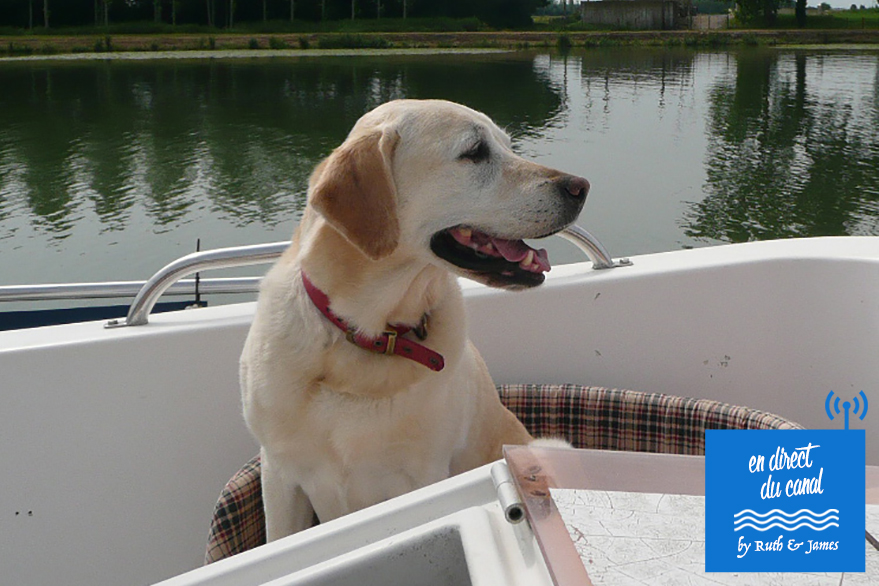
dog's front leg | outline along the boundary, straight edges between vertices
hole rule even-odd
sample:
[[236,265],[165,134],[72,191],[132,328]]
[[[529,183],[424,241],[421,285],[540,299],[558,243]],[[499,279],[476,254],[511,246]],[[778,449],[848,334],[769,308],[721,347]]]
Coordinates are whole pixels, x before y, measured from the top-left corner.
[[267,455],[265,449],[261,449],[261,475],[263,503],[265,514],[267,543],[305,529],[312,525],[314,513],[310,500],[299,485],[288,481],[272,464],[271,460]]

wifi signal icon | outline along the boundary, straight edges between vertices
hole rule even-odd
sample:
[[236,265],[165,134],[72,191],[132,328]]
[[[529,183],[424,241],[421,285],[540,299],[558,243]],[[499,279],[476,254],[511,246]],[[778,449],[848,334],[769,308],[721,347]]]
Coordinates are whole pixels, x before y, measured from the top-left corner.
[[[834,400],[834,393],[831,389],[825,401],[825,409],[830,420],[834,420],[834,412],[838,415],[841,413],[840,408],[840,399],[837,395]],[[867,398],[863,390],[859,394],[863,402],[861,403],[856,395],[852,400],[854,404],[854,410],[850,412],[856,416],[860,411],[859,419],[864,420],[868,410],[868,403]],[[844,429],[849,430],[849,414],[853,404],[846,400],[842,405],[844,412]],[[832,411],[831,408],[831,402],[833,402]]]

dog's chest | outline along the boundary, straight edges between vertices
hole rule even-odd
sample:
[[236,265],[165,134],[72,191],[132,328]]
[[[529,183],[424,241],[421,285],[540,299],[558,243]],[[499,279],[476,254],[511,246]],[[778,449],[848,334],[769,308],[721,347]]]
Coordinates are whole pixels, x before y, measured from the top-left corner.
[[383,459],[392,451],[404,456],[419,457],[424,451],[437,451],[434,442],[443,441],[446,445],[460,433],[461,420],[451,424],[447,417],[437,418],[435,410],[452,407],[444,389],[416,387],[386,398],[376,399],[354,396],[329,390],[317,392],[309,407],[310,422],[320,435],[327,438],[328,448],[335,452],[340,459],[348,463],[370,457]]
[[409,396],[378,400],[345,397],[333,392],[319,393],[311,403],[309,413],[310,442],[300,445],[290,464],[297,469],[297,476],[303,480],[303,487],[322,518],[330,518],[397,496],[447,477],[454,453],[462,444],[461,416],[451,421],[430,416],[430,408],[439,407],[430,397]]

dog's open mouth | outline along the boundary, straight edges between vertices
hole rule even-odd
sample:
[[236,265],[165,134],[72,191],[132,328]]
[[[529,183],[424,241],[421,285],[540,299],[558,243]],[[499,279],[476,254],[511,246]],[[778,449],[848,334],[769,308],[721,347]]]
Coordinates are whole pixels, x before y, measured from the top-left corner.
[[435,233],[431,240],[431,250],[439,257],[479,277],[489,285],[508,288],[537,286],[545,280],[545,273],[551,269],[546,250],[532,248],[521,240],[514,240],[497,237],[467,226],[461,225]]

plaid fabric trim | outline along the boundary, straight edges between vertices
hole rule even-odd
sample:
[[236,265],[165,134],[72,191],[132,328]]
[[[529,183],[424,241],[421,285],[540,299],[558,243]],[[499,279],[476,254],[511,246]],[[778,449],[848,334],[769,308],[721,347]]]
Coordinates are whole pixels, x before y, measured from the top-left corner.
[[[800,425],[770,413],[709,400],[578,385],[502,385],[497,388],[503,404],[516,415],[534,436],[564,437],[577,448],[583,448],[700,455],[704,453],[705,429],[803,429]],[[258,455],[247,463],[229,482],[223,490],[214,510],[205,559],[206,564],[256,547],[266,542],[260,478],[260,461]]]
[[248,461],[244,466],[225,486],[216,504],[210,529],[205,557],[205,565],[250,549],[266,543],[265,522],[262,500],[260,476],[260,459],[258,455]]
[[745,407],[735,406],[711,400],[687,398],[661,394],[574,385],[507,385],[499,387],[500,399],[523,423],[534,436],[563,437],[578,448],[704,455],[705,429],[802,429],[799,425],[776,415]]

